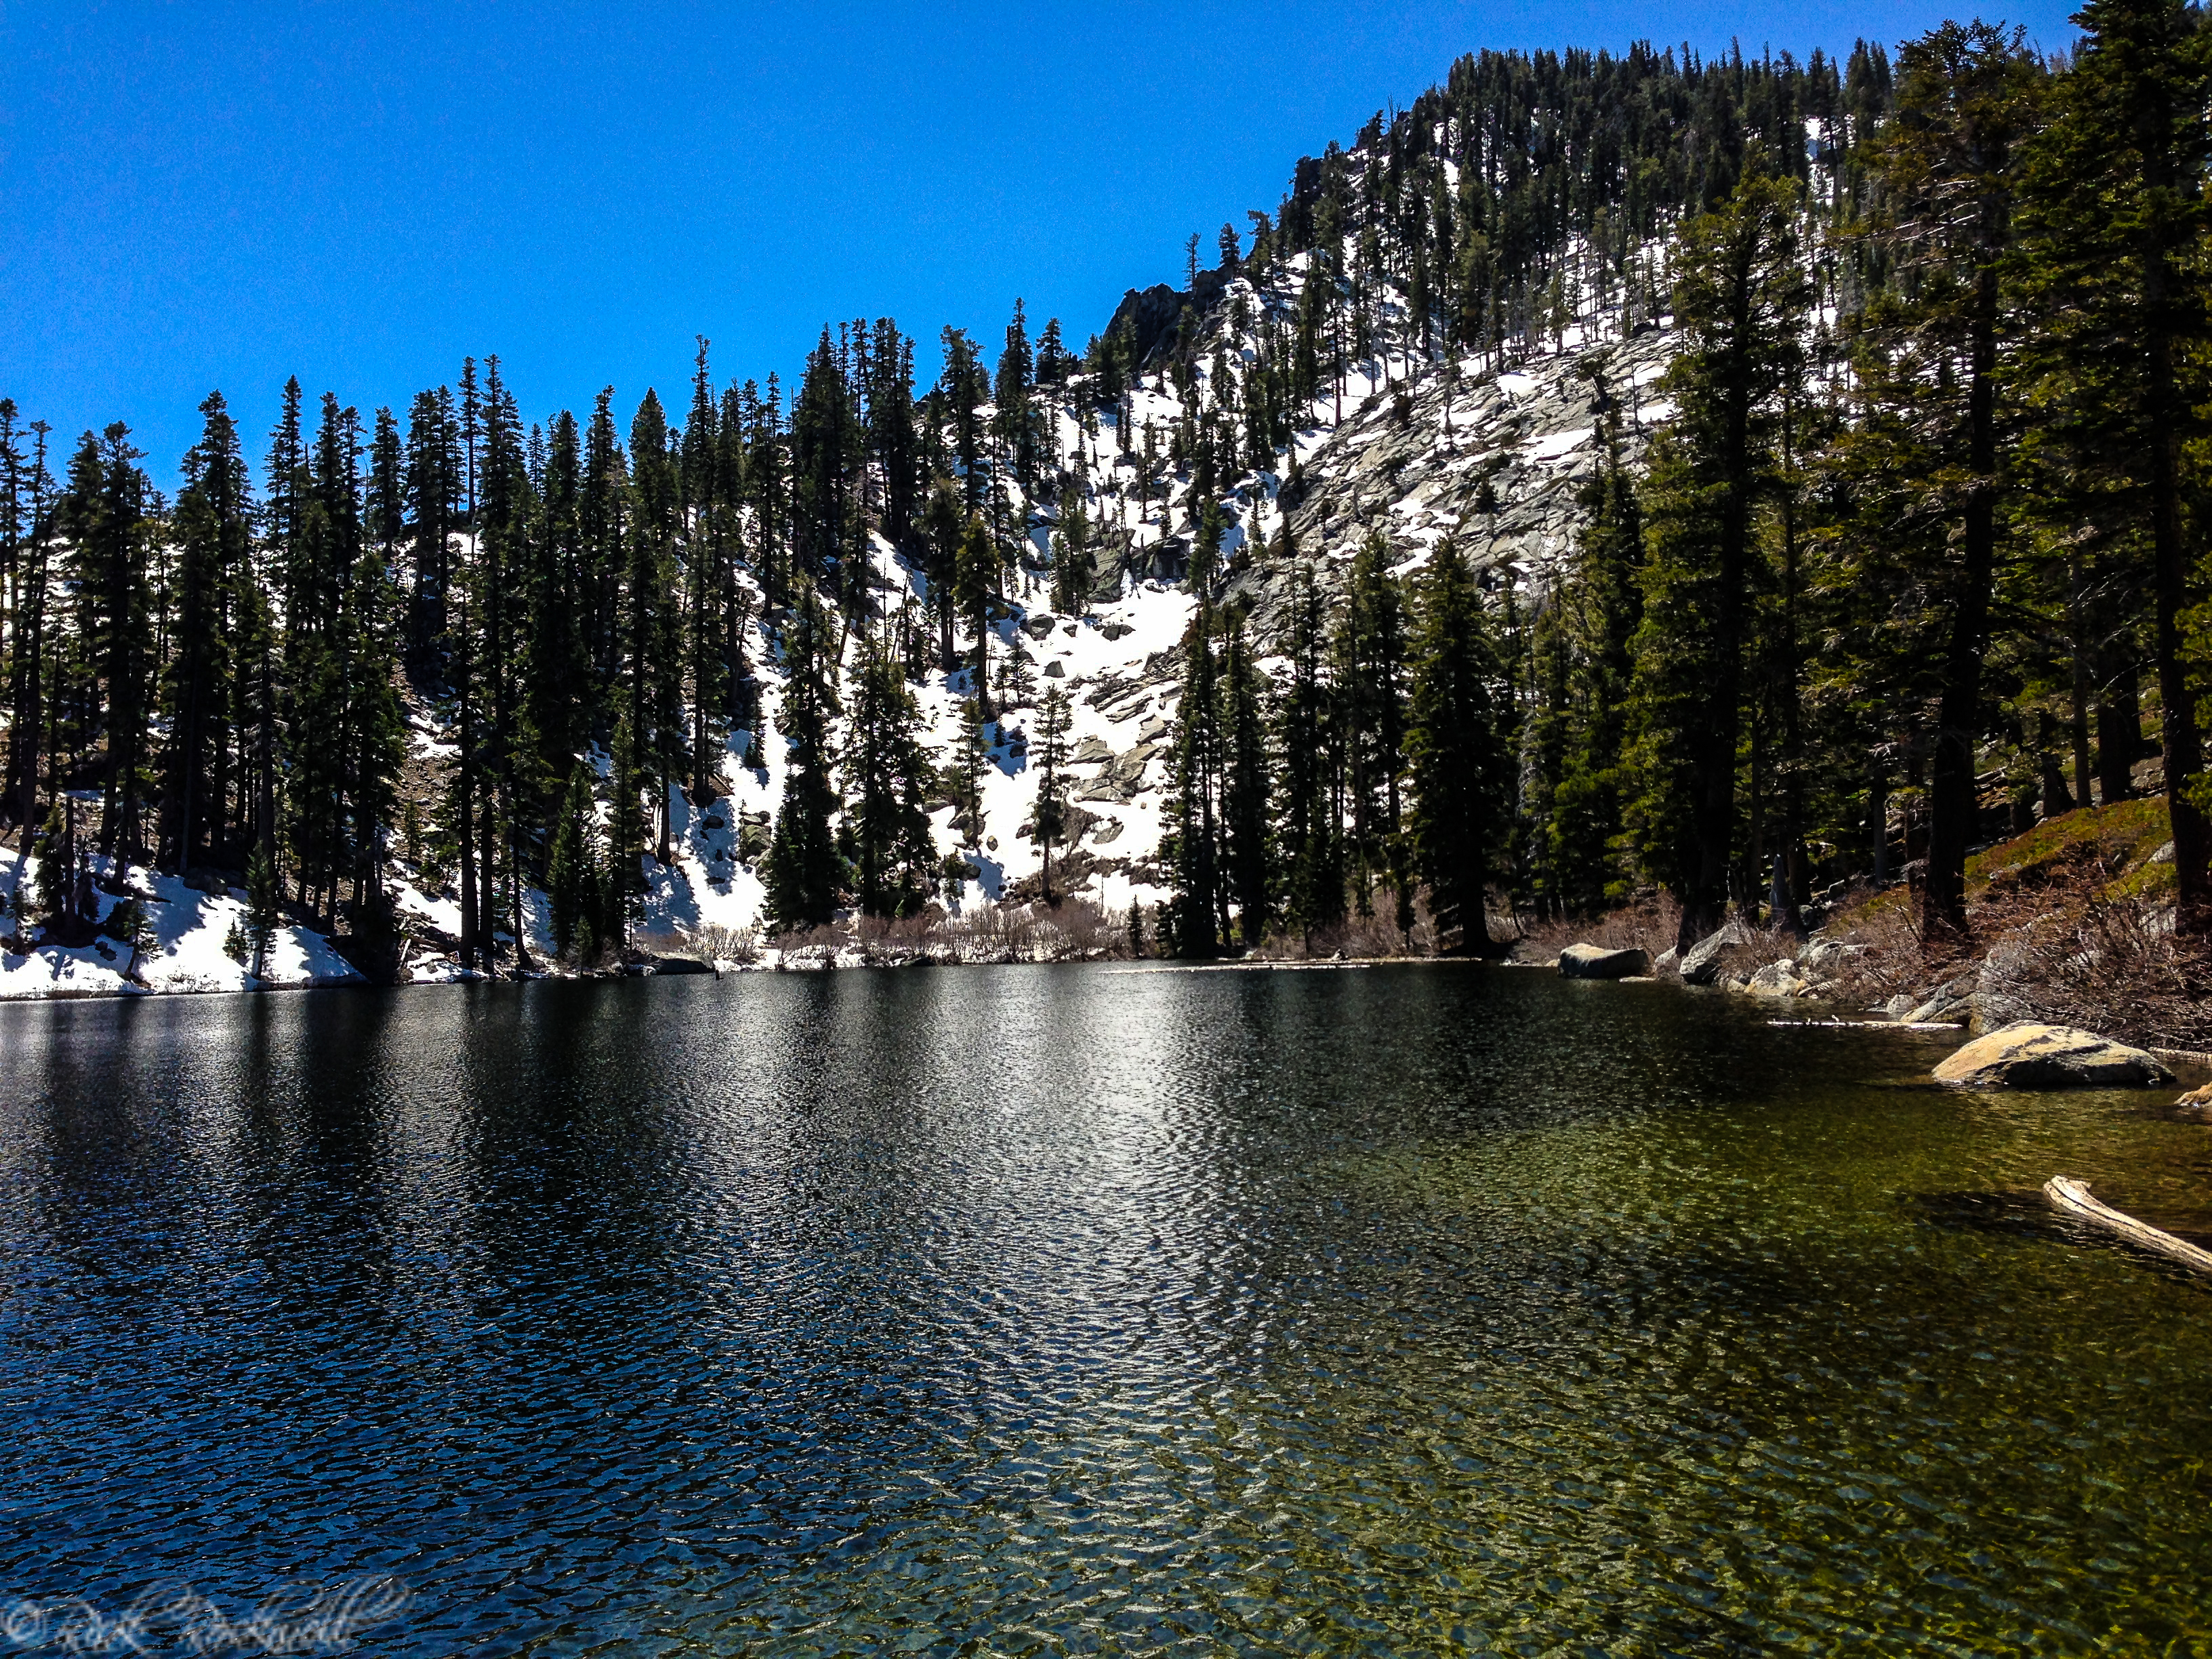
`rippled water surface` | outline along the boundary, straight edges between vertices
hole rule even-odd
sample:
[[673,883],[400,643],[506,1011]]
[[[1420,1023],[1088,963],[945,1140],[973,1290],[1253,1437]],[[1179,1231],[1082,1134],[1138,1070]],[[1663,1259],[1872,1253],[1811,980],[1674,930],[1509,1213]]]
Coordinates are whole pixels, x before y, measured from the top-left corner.
[[2126,1094],[1963,1097],[1915,1086],[1943,1045],[1902,1033],[1773,1029],[1739,1000],[1474,967],[1264,974],[1021,969],[543,985],[0,1008],[0,1589],[25,1637],[55,1644],[57,1606],[118,1610],[181,1588],[242,1611],[287,1581],[325,1586],[386,1574],[410,1600],[356,1644],[376,1654],[2204,1652],[2212,1648],[2212,1287],[2063,1231],[2031,1199],[2054,1172],[2179,1230],[2212,1234],[2212,1132]]

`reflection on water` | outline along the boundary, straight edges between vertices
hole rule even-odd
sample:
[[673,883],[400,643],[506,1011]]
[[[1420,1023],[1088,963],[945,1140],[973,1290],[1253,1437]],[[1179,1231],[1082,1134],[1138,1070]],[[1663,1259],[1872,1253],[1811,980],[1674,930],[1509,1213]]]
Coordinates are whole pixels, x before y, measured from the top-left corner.
[[2028,1195],[2058,1171],[2177,1230],[2212,1232],[2212,1132],[2122,1095],[1965,1097],[1911,1086],[1941,1048],[1909,1034],[1771,1029],[1731,1000],[1469,967],[1267,975],[1021,969],[574,984],[0,1009],[0,1595],[120,1607],[162,1585],[243,1608],[278,1583],[393,1576],[413,1600],[363,1647],[380,1653],[1344,1652],[2197,1652],[2207,1644],[2212,1290],[2053,1224]]

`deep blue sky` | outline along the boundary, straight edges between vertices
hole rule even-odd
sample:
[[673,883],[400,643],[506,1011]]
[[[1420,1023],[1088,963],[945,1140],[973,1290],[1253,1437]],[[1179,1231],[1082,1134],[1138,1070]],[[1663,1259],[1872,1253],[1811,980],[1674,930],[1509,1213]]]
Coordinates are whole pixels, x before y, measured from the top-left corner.
[[[1623,47],[1633,39],[1833,53],[1862,34],[1893,44],[1942,20],[1939,0],[1565,3],[1540,12],[1490,2],[1269,0],[1266,4],[799,6],[375,4],[61,4],[11,0],[0,7],[0,392],[66,435],[122,417],[167,483],[210,387],[225,391],[258,458],[285,376],[370,410],[452,377],[464,354],[500,353],[527,420],[614,384],[624,416],[648,383],[680,411],[695,333],[710,337],[718,378],[793,370],[826,318],[889,315],[931,343],[942,323],[963,325],[994,350],[1017,295],[1080,344],[1129,286],[1182,278],[1183,239],[1278,202],[1294,161],[1440,79],[1456,54],[1484,46]],[[2070,36],[2064,0],[2040,0],[2002,15],[2055,46]]]

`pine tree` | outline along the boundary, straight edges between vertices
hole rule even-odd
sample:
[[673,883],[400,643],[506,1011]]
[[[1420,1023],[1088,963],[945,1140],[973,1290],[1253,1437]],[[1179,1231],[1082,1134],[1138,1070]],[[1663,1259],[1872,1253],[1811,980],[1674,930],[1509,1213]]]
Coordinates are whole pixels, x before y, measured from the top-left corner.
[[1642,516],[1637,486],[1623,460],[1618,405],[1601,380],[1596,385],[1601,464],[1581,495],[1579,504],[1588,517],[1578,543],[1570,588],[1562,601],[1574,611],[1580,720],[1551,801],[1548,863],[1555,876],[1557,897],[1570,915],[1594,915],[1627,898],[1632,884],[1628,864],[1617,848],[1623,829],[1622,764],[1636,632],[1641,620]]
[[537,742],[537,770],[548,781],[563,778],[591,738],[593,713],[599,699],[589,652],[592,585],[585,532],[583,459],[580,430],[573,415],[564,410],[553,419],[539,512],[531,543],[531,566],[521,597],[530,618],[522,647],[522,723]]
[[1895,707],[1934,706],[1928,858],[1921,901],[1923,933],[1962,934],[1966,928],[1966,858],[1978,815],[1976,754],[1984,724],[1982,683],[2011,470],[2000,447],[2018,428],[2015,399],[2002,396],[2000,356],[2016,356],[2017,307],[2001,289],[2025,137],[2034,123],[2041,71],[2020,34],[1951,23],[1903,46],[1898,63],[1899,117],[1873,154],[1883,210],[1864,234],[1892,266],[1893,277],[1855,322],[1856,418],[1837,436],[1829,472],[1849,512],[1832,586],[1847,606],[1878,697]]
[[2194,574],[2187,520],[2184,447],[2205,430],[2204,347],[2212,337],[2212,289],[2204,264],[2212,210],[2202,181],[2212,151],[2212,44],[2199,9],[2179,0],[2090,0],[2076,17],[2087,37],[2057,88],[2056,115],[2031,147],[2021,212],[2025,262],[2040,330],[2027,356],[2053,466],[2079,494],[2099,498],[2081,529],[2129,554],[2130,578],[2152,595],[2163,736],[2163,763],[2178,889],[2177,929],[2190,935],[2212,932],[2212,837],[2196,701],[2184,637]]
[[459,492],[458,437],[449,393],[441,388],[416,394],[410,407],[405,458],[409,522],[413,538],[412,581],[408,623],[409,659],[417,675],[428,682],[437,682],[447,627],[453,535],[456,528]]
[[281,713],[277,629],[266,586],[251,560],[234,574],[230,606],[234,629],[236,670],[232,681],[232,726],[240,750],[234,800],[234,857],[243,861],[250,849],[259,848],[273,860],[276,852],[279,720]]
[[1337,696],[1349,830],[1347,853],[1357,883],[1359,914],[1372,914],[1372,890],[1379,878],[1391,878],[1400,830],[1405,732],[1403,607],[1400,587],[1389,573],[1388,548],[1379,533],[1372,533],[1355,556],[1335,641]]
[[1305,949],[1311,950],[1314,931],[1341,921],[1345,907],[1345,877],[1336,793],[1340,781],[1340,735],[1343,728],[1337,714],[1328,658],[1326,608],[1310,564],[1298,568],[1290,599],[1287,633],[1281,648],[1290,665],[1289,680],[1279,705],[1280,805],[1277,816],[1286,870],[1285,899],[1287,918],[1297,929]]
[[1448,954],[1487,954],[1492,945],[1486,917],[1485,889],[1511,813],[1512,786],[1504,727],[1503,678],[1466,556],[1449,537],[1433,550],[1421,593],[1413,654],[1407,751],[1413,799],[1408,825],[1416,873],[1429,889],[1440,950]]
[[[405,755],[406,726],[395,677],[404,635],[401,596],[393,557],[400,539],[399,528],[386,516],[389,497],[381,487],[376,495],[375,534],[362,541],[342,621],[341,655],[348,664],[346,727],[353,745],[348,758],[348,847],[351,856],[352,930],[360,945],[364,970],[379,979],[397,980],[399,966],[397,923],[383,878],[399,814],[399,781]],[[397,433],[388,411],[380,411],[380,441],[387,487],[396,462]]]
[[149,621],[150,483],[137,464],[143,453],[129,442],[129,427],[114,422],[97,437],[87,431],[70,465],[67,492],[58,509],[77,611],[71,653],[65,660],[64,684],[74,689],[75,743],[78,754],[101,753],[102,807],[99,842],[102,853],[131,854],[144,846],[142,808],[149,793],[154,673]]
[[1041,891],[1042,902],[1048,907],[1056,903],[1052,884],[1052,852],[1065,833],[1066,807],[1064,776],[1065,741],[1070,725],[1070,707],[1064,690],[1054,685],[1047,693],[1041,708],[1038,737],[1031,754],[1039,775],[1033,811],[1034,833],[1041,857]]
[[802,568],[817,581],[833,579],[848,609],[857,604],[864,586],[858,574],[843,568],[848,541],[860,528],[860,520],[853,489],[855,465],[861,453],[862,431],[842,354],[827,326],[809,359],[792,418],[793,526],[795,547]]
[[963,508],[969,514],[977,514],[983,506],[988,477],[983,463],[979,410],[988,392],[974,344],[963,331],[947,326],[939,337],[944,361],[938,392],[940,405],[951,428],[951,453],[957,464]]
[[598,929],[606,903],[598,853],[592,774],[588,765],[580,761],[571,770],[564,792],[549,859],[547,884],[550,926],[556,951],[565,960],[586,964],[599,957],[602,944]]
[[871,357],[872,377],[866,399],[869,445],[882,480],[881,528],[884,536],[895,547],[908,548],[930,476],[923,465],[920,434],[916,427],[913,372],[913,342],[902,335],[892,319],[877,320]]
[[[503,383],[498,356],[490,356],[485,362],[477,576],[483,590],[483,674],[490,728],[487,735],[489,780],[495,790],[496,836],[486,836],[487,874],[483,937],[495,940],[501,915],[492,892],[502,889],[507,902],[504,920],[514,940],[517,971],[530,967],[523,902],[527,875],[523,844],[537,836],[543,781],[535,770],[535,744],[521,721],[526,691],[520,674],[536,499],[514,398]],[[662,778],[671,777],[680,765],[681,722],[666,710],[676,698],[668,687],[680,669],[672,650],[666,653],[660,682],[667,747],[662,757]]]
[[1097,557],[1092,544],[1090,521],[1079,498],[1070,498],[1062,508],[1054,542],[1051,597],[1052,609],[1063,615],[1079,615],[1090,611],[1090,598],[1097,580]]
[[925,805],[931,771],[919,737],[921,714],[896,655],[872,641],[862,647],[847,734],[844,769],[848,819],[852,830],[854,878],[859,907],[866,915],[892,919],[917,914],[927,897],[936,862]]
[[1172,874],[1175,955],[1208,959],[1219,952],[1219,816],[1221,761],[1216,665],[1212,647],[1213,618],[1202,602],[1182,636],[1186,663],[1176,723],[1171,772],[1173,791],[1161,853]]
[[981,843],[982,834],[981,780],[989,763],[988,725],[976,700],[964,699],[961,708],[960,744],[953,763],[954,783],[958,810],[954,820],[971,848]]
[[1241,608],[1231,610],[1225,620],[1221,655],[1218,726],[1223,750],[1221,804],[1223,842],[1223,899],[1236,908],[1238,933],[1248,951],[1262,942],[1276,907],[1276,867],[1270,813],[1272,784],[1264,679],[1254,659]]
[[1662,383],[1680,412],[1652,446],[1649,465],[1644,614],[1637,638],[1632,717],[1643,792],[1636,808],[1643,860],[1682,904],[1679,945],[1684,949],[1718,927],[1728,897],[1736,829],[1736,769],[1754,594],[1765,576],[1759,562],[1760,516],[1778,480],[1783,407],[1801,369],[1801,332],[1810,297],[1799,253],[1795,188],[1785,180],[1749,175],[1718,209],[1692,222],[1682,232],[1674,305],[1683,349]]
[[842,873],[830,823],[838,805],[830,772],[832,722],[836,713],[835,630],[811,594],[802,593],[786,635],[786,662],[788,674],[778,720],[789,756],[783,796],[765,872],[769,915],[773,927],[787,933],[827,925],[834,918]]
[[1043,433],[1033,400],[1034,364],[1028,339],[1024,304],[1017,299],[1013,317],[1006,330],[1005,345],[999,362],[994,393],[995,431],[1024,495],[1034,494]]
[[642,791],[638,744],[626,707],[617,715],[611,751],[602,913],[598,932],[603,951],[625,951],[647,889],[643,866],[647,834],[641,807]]
[[29,422],[21,429],[32,434],[27,453],[13,425],[18,412],[12,400],[0,400],[0,531],[9,538],[12,580],[7,661],[9,739],[5,773],[0,776],[0,825],[29,826],[37,822],[42,737],[47,724],[51,681],[48,675],[49,580],[54,489],[46,459],[50,427],[44,422]]
[[650,791],[653,806],[648,823],[657,830],[656,859],[665,866],[672,854],[668,790],[683,772],[687,752],[681,700],[680,633],[676,602],[676,551],[682,520],[680,475],[662,408],[654,392],[648,388],[631,423],[629,450],[632,474],[628,562],[622,590],[624,694],[641,784]]
[[730,702],[727,681],[732,671],[725,617],[732,599],[724,485],[720,477],[724,448],[719,436],[719,409],[709,374],[707,339],[698,337],[692,402],[681,439],[681,469],[684,504],[683,574],[684,594],[684,676],[690,722],[687,777],[692,802],[703,805],[710,797],[729,741],[725,720]]
[[283,918],[283,887],[275,859],[267,848],[257,846],[250,856],[246,871],[246,910],[243,930],[250,957],[249,973],[257,980],[266,977],[269,951]]
[[992,717],[988,677],[991,604],[997,592],[1000,566],[988,529],[980,515],[970,514],[959,546],[957,577],[957,605],[973,639],[970,685],[975,698],[986,720]]
[[924,535],[928,546],[927,566],[928,597],[938,629],[938,661],[940,670],[951,674],[959,665],[954,642],[954,625],[957,609],[962,547],[966,526],[957,488],[951,479],[939,476],[931,485],[924,511]]
[[[74,801],[65,793],[56,793],[46,819],[27,850],[36,866],[29,909],[41,920],[44,939],[71,945],[82,943],[78,891],[83,866],[82,845],[76,832]],[[18,892],[18,916],[23,915],[23,895]]]
[[130,952],[123,974],[125,981],[137,982],[140,957],[156,943],[156,934],[141,902],[134,896],[125,897],[112,909],[103,923],[103,930],[114,939],[126,946]]

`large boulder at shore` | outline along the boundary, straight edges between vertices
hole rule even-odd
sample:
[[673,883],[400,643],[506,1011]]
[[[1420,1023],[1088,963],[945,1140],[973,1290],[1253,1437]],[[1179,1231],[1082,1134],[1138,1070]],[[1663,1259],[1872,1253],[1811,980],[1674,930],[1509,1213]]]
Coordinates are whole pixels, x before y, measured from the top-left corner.
[[1616,980],[1645,974],[1649,968],[1649,955],[1641,949],[1608,949],[1580,942],[1565,947],[1557,961],[1560,977],[1597,980]]
[[1721,977],[1724,969],[1729,965],[1729,951],[1751,943],[1750,934],[1740,920],[1732,917],[1714,933],[1698,942],[1680,957],[1678,972],[1686,983],[1698,985],[1711,984]]
[[1937,1081],[1959,1087],[2038,1089],[2138,1086],[2172,1083],[2173,1074],[2150,1053],[2075,1028],[2021,1020],[1970,1042],[1936,1066],[1933,1075]]

